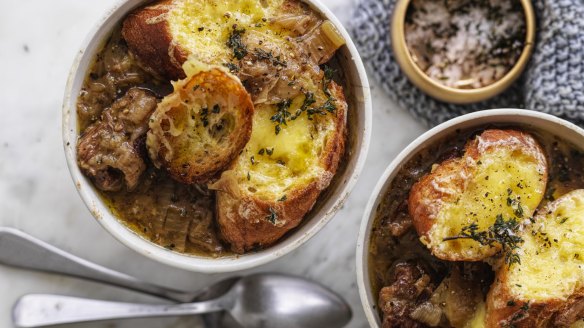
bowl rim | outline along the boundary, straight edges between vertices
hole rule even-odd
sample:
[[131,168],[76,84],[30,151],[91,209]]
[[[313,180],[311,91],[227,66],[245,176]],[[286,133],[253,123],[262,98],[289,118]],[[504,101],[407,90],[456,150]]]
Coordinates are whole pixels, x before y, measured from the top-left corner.
[[405,17],[411,0],[398,0],[393,12],[391,22],[391,29],[392,49],[399,66],[410,81],[425,93],[436,99],[447,102],[458,104],[465,104],[474,103],[491,98],[504,91],[516,80],[518,79],[528,63],[532,53],[535,40],[535,34],[536,28],[535,15],[531,0],[519,0],[523,8],[526,24],[526,32],[524,49],[517,61],[513,66],[503,77],[491,84],[480,88],[466,89],[461,89],[445,86],[435,81],[422,71],[418,65],[414,62],[406,43],[405,38]]
[[[514,122],[513,118],[522,118],[552,124],[556,127],[560,126],[577,134],[584,140],[584,129],[570,122],[552,115],[531,110],[508,108],[500,108],[480,111],[460,116],[443,123],[429,130],[418,137],[399,153],[388,165],[380,177],[370,196],[362,217],[356,248],[356,273],[360,299],[367,319],[371,327],[380,327],[376,296],[372,299],[371,290],[371,284],[368,263],[370,235],[372,225],[375,218],[375,210],[390,184],[404,162],[408,160],[429,141],[446,133],[451,133],[458,127],[467,123],[473,126],[471,122],[489,119],[494,123],[501,123],[505,122],[513,124],[524,125],[529,124],[524,122]],[[483,122],[476,125],[485,125],[489,122]],[[553,134],[557,134],[557,131],[548,131]]]
[[285,240],[258,252],[215,258],[183,254],[165,249],[139,236],[119,222],[99,198],[91,184],[81,172],[77,164],[74,148],[76,144],[78,131],[71,128],[71,122],[76,122],[76,105],[77,95],[73,94],[74,86],[82,61],[93,54],[88,48],[104,40],[97,38],[104,27],[116,14],[121,13],[120,19],[115,19],[116,23],[130,11],[149,2],[149,0],[118,0],[96,23],[85,38],[69,72],[62,105],[62,136],[67,165],[73,181],[80,196],[92,215],[108,233],[124,245],[140,254],[167,265],[194,272],[207,273],[223,273],[240,271],[256,267],[277,259],[295,250],[314,236],[330,221],[343,205],[354,188],[363,169],[370,145],[372,122],[372,101],[368,79],[363,63],[350,35],[334,14],[319,0],[299,0],[310,6],[324,17],[331,21],[345,39],[348,52],[347,62],[351,63],[355,72],[354,87],[362,92],[357,100],[362,108],[363,126],[356,126],[357,143],[361,146],[352,153],[356,159],[352,170],[348,169],[343,178],[344,182],[335,189],[336,196],[329,201],[331,205],[320,209],[312,219],[313,223],[303,232],[298,230],[287,236]]

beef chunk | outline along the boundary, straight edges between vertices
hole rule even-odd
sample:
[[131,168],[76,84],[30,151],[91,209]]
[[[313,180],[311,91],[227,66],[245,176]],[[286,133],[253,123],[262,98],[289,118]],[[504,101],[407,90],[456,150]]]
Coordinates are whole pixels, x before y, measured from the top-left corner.
[[152,93],[138,88],[132,88],[122,97],[114,102],[110,108],[104,110],[100,120],[89,126],[83,133],[78,142],[77,148],[78,156],[78,164],[83,173],[93,180],[97,188],[106,191],[118,191],[125,185],[129,191],[135,188],[141,175],[147,167],[144,161],[144,138],[148,128],[148,119],[157,106],[157,99]]
[[421,328],[428,327],[424,324],[412,319],[410,315],[417,307],[421,303],[429,298],[435,288],[431,281],[431,278],[419,265],[411,263],[400,263],[395,266],[392,279],[393,283],[389,286],[385,287],[380,291],[379,300],[379,305],[383,314],[382,328]]

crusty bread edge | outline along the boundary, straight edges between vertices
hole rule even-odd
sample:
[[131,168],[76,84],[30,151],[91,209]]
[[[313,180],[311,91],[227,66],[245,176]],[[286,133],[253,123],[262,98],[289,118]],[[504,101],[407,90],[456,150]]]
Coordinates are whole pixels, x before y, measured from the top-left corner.
[[168,14],[174,5],[174,0],[164,0],[154,4],[139,8],[127,15],[122,25],[122,35],[132,53],[138,58],[141,65],[151,72],[169,79],[173,80],[184,79],[186,75],[182,68],[182,64],[187,60],[189,53],[185,50],[173,39],[167,19]]
[[502,269],[497,273],[496,278],[487,295],[486,328],[513,327],[522,328],[545,327],[567,327],[574,322],[566,322],[566,318],[562,314],[567,312],[572,308],[577,306],[580,309],[584,309],[584,288],[577,291],[566,300],[552,299],[546,302],[530,302],[526,300],[518,299],[512,295],[506,283],[509,271]]

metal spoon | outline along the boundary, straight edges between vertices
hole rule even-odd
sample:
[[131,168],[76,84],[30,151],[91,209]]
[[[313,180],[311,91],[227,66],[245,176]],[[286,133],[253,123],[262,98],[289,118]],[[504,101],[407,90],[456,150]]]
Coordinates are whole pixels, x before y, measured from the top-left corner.
[[100,282],[179,302],[194,302],[201,292],[186,292],[156,285],[136,278],[98,265],[66,252],[16,229],[0,227],[0,264],[21,268],[61,274]]
[[226,294],[210,301],[192,303],[165,305],[154,305],[112,302],[68,297],[64,296],[35,294],[23,296],[15,305],[13,312],[13,321],[19,327],[40,327],[49,325],[115,319],[175,316],[181,316],[208,313],[224,310],[228,311],[237,322],[245,327],[312,328],[331,328],[342,327],[347,324],[351,317],[351,311],[348,305],[338,296],[329,290],[317,284],[301,278],[278,274],[255,274],[239,279]]
[[[0,264],[21,268],[60,274],[90,280],[120,287],[177,302],[189,302],[204,301],[218,297],[227,292],[240,277],[234,277],[223,280],[210,286],[195,292],[185,292],[145,282],[133,277],[98,265],[75,256],[49,244],[35,238],[21,231],[12,228],[0,227]],[[240,327],[231,317],[222,313],[212,313],[202,317],[206,327]]]
[[[142,281],[133,277],[95,264],[75,256],[44,242],[16,229],[0,227],[0,264],[23,268],[61,274],[91,280],[121,287],[155,296],[180,302],[186,302],[203,301],[215,298],[226,293],[241,278],[237,277],[224,280],[197,292],[186,292],[168,288]],[[209,327],[223,326],[232,327],[236,326],[231,316],[218,313],[213,313],[202,317]],[[345,307],[349,307],[341,301]],[[350,309],[348,315],[350,316]]]

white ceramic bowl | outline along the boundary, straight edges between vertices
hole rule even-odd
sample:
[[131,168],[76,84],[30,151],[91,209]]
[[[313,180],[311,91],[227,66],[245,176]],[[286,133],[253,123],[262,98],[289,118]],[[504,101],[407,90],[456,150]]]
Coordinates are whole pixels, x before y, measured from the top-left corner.
[[376,210],[382,199],[390,187],[394,178],[404,164],[422,150],[432,146],[441,138],[451,135],[458,129],[465,129],[485,126],[491,124],[511,124],[546,131],[576,145],[584,145],[584,130],[573,124],[566,121],[550,115],[532,111],[513,109],[497,109],[477,112],[459,117],[444,123],[430,130],[416,139],[397,156],[386,169],[373,191],[363,216],[357,245],[356,266],[359,291],[362,304],[371,327],[381,327],[381,319],[377,310],[377,295],[372,294],[369,268],[368,264],[369,256],[369,246],[372,226],[376,215]]
[[123,0],[111,9],[89,34],[72,66],[65,94],[63,108],[63,139],[67,162],[74,182],[83,200],[97,221],[110,233],[125,245],[146,256],[169,265],[193,271],[210,273],[238,271],[258,266],[274,260],[294,250],[315,235],[334,215],[343,204],[356,182],[365,162],[370,139],[372,119],[371,98],[367,77],[360,57],[348,33],[334,15],[319,0],[302,0],[332,22],[347,41],[347,45],[340,49],[337,56],[343,69],[346,95],[349,103],[349,122],[351,134],[348,141],[349,153],[348,160],[345,167],[338,171],[333,181],[301,225],[275,245],[264,250],[243,255],[226,257],[216,259],[177,253],[156,245],[133,232],[118,221],[99,197],[91,182],[80,171],[76,162],[76,146],[78,135],[76,107],[77,97],[94,56],[113,29],[130,11],[148,2],[144,0]]

